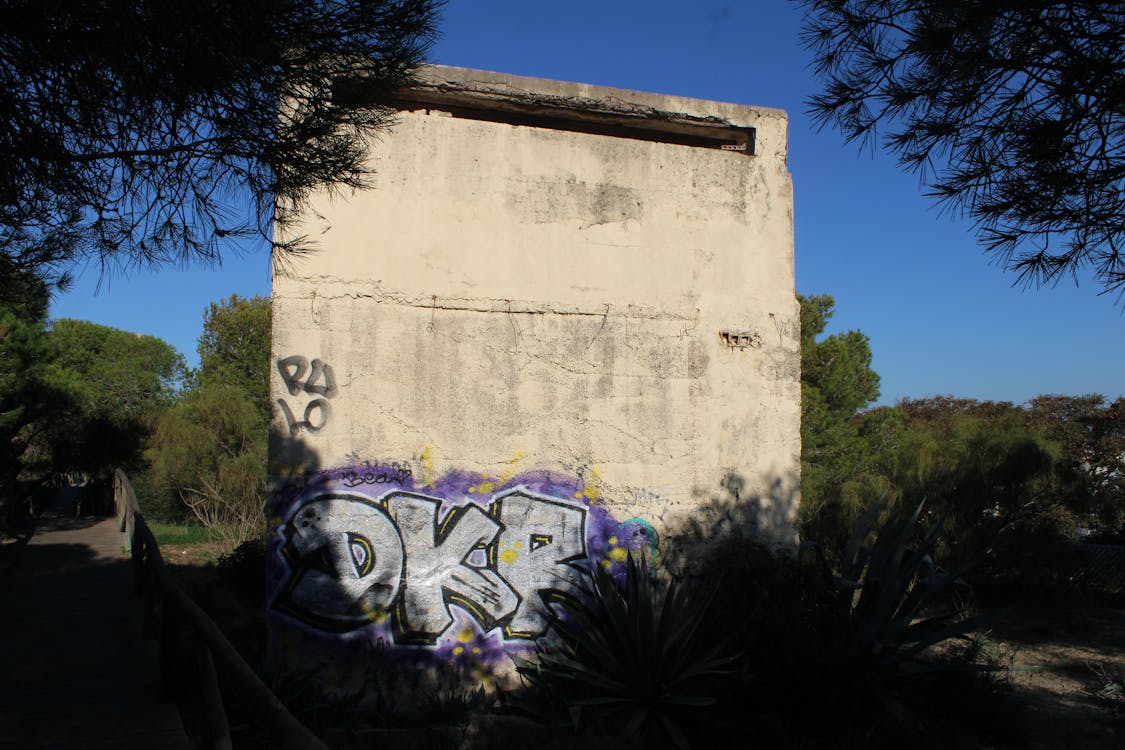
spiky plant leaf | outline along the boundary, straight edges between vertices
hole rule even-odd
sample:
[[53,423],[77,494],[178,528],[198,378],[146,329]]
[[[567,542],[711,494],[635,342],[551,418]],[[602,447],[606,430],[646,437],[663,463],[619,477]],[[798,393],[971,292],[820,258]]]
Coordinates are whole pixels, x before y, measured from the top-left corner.
[[935,545],[945,522],[944,517],[930,527],[913,550],[909,546],[920,518],[924,500],[917,505],[909,515],[895,513],[883,524],[865,561],[862,543],[870,532],[870,525],[882,504],[882,500],[875,503],[858,525],[846,552],[843,573],[837,577],[840,601],[845,604],[853,625],[853,637],[848,652],[851,661],[879,670],[895,671],[905,660],[912,659],[926,649],[949,638],[962,637],[979,624],[977,619],[954,621],[948,616],[923,617],[927,608],[948,593],[953,583],[967,570],[932,575],[923,581],[916,578],[922,561]]
[[714,705],[735,673],[740,656],[725,643],[700,644],[696,637],[711,596],[695,599],[677,582],[664,583],[643,560],[627,557],[624,584],[620,588],[611,574],[599,568],[592,571],[578,595],[547,615],[559,639],[558,645],[541,650],[535,660],[516,660],[516,671],[547,699],[563,701],[577,727],[615,722],[629,733],[635,731],[660,733],[678,746],[686,747],[682,724],[693,715]]

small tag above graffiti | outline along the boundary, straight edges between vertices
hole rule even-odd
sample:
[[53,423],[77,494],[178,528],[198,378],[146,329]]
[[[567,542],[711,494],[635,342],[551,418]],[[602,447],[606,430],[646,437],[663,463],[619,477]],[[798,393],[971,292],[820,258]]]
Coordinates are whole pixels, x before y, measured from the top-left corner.
[[394,463],[377,466],[368,464],[364,467],[346,470],[340,479],[348,488],[364,485],[393,484],[403,485],[413,479],[413,471],[407,464]]

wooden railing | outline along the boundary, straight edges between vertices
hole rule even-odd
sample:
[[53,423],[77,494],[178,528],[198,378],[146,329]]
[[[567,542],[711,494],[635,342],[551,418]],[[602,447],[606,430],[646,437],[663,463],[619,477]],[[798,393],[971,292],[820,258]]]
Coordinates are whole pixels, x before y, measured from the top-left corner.
[[217,662],[225,682],[238,697],[239,702],[268,734],[274,746],[288,750],[327,750],[327,746],[292,715],[243,659],[204,611],[174,583],[164,563],[158,546],[140,511],[136,496],[125,474],[119,470],[115,474],[114,495],[121,531],[126,533],[131,555],[135,589],[146,601],[146,632],[158,638],[162,681],[167,692],[177,698],[185,730],[198,746],[220,750],[232,748],[231,732],[216,669]]

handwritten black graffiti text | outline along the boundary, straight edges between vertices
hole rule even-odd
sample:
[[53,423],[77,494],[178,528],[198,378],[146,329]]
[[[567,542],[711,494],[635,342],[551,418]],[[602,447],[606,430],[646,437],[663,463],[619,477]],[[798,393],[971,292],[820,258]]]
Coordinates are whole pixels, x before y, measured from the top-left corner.
[[286,420],[290,435],[296,435],[302,428],[312,433],[317,432],[327,424],[330,414],[329,400],[338,393],[332,367],[318,358],[310,361],[299,354],[277,359],[278,371],[290,395],[297,396],[303,392],[314,396],[305,406],[301,418],[297,419],[291,407],[285,399],[278,399],[278,404]]

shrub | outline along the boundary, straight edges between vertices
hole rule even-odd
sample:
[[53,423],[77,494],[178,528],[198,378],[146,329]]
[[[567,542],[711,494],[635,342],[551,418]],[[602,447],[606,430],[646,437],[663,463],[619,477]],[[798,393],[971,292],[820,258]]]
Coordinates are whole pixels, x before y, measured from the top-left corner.
[[883,525],[869,551],[863,545],[883,505],[877,502],[861,521],[845,550],[837,583],[841,605],[849,616],[852,632],[846,659],[861,670],[894,671],[913,661],[925,650],[943,641],[964,635],[977,625],[977,619],[965,619],[957,607],[937,614],[926,614],[940,599],[951,594],[953,584],[962,574],[922,569],[941,532],[943,521],[936,522],[915,545],[916,526],[924,505],[923,500],[909,516],[901,512],[894,513]]
[[726,641],[705,643],[697,638],[710,597],[693,602],[683,586],[660,579],[646,563],[629,556],[622,586],[607,571],[598,568],[590,575],[589,584],[578,598],[562,602],[559,612],[550,612],[550,621],[560,640],[557,646],[541,648],[534,661],[517,660],[517,671],[541,697],[566,707],[576,728],[619,729],[626,735],[636,734],[687,749],[689,728],[697,728],[707,709],[716,706],[737,675],[740,655],[731,651]]

